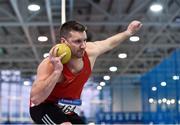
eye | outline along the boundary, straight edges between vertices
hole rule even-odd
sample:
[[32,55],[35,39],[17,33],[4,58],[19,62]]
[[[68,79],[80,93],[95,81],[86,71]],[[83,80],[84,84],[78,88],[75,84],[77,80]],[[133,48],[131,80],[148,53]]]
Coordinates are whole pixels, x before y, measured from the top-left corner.
[[73,42],[77,43],[81,43],[83,41],[79,40],[76,40]]
[[77,40],[78,44],[79,43],[83,42],[81,40]]

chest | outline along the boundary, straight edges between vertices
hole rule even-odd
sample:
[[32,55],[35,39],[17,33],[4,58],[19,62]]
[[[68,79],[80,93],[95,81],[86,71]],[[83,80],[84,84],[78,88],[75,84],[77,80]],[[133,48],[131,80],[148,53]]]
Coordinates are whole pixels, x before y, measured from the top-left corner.
[[[72,74],[76,74],[80,72],[83,68],[84,64],[82,63],[79,64],[75,66],[76,65],[69,67],[68,68],[68,72],[69,70]],[[65,80],[65,76],[63,75],[61,75],[58,81],[59,82],[64,81]]]

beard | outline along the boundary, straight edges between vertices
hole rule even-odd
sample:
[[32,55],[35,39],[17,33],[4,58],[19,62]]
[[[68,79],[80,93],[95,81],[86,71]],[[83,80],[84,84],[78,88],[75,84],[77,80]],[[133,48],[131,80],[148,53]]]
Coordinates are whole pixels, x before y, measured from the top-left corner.
[[79,50],[81,51],[77,51],[74,55],[74,57],[78,58],[82,58],[84,56],[85,50]]
[[84,51],[79,51],[77,55],[81,58],[84,56],[85,51],[83,50]]

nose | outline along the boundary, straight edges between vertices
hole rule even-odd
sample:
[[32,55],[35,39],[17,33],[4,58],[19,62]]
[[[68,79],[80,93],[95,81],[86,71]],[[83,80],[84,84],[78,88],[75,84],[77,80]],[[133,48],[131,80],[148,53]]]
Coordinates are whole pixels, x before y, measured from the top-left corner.
[[86,48],[86,42],[82,42],[81,47],[82,49]]

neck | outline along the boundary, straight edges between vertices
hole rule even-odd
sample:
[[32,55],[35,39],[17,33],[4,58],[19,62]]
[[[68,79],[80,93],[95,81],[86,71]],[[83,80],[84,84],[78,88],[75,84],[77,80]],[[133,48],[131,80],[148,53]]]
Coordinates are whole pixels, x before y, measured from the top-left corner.
[[84,63],[83,65],[83,59],[81,58],[71,58],[71,60],[67,63],[69,64],[67,64],[72,73],[77,73],[81,71],[83,67]]
[[71,59],[68,63],[69,67],[70,65],[74,65],[75,63],[75,65],[81,62],[82,60],[82,58],[72,57],[71,58]]

